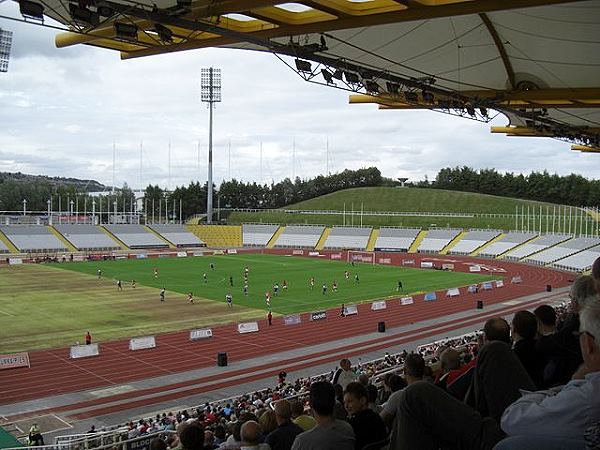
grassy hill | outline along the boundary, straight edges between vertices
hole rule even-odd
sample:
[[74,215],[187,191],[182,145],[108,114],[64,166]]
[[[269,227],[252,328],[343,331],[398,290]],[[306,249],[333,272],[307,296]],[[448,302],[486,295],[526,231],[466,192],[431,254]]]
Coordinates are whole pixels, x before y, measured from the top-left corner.
[[[231,213],[228,219],[230,223],[256,222],[290,224],[295,223],[342,225],[344,221],[343,215],[335,214],[312,214],[290,213],[289,210],[338,211],[346,210],[346,224],[360,225],[361,204],[364,212],[374,211],[381,212],[457,213],[471,213],[474,217],[408,216],[375,216],[363,215],[363,224],[377,226],[410,226],[425,227],[434,225],[444,227],[514,229],[516,207],[521,213],[521,207],[530,208],[530,214],[539,216],[540,206],[544,215],[547,209],[551,215],[555,205],[546,203],[473,193],[432,189],[374,187],[372,188],[357,188],[340,191],[288,206],[284,210],[255,213],[235,212]],[[350,214],[352,208],[355,212],[354,216]]]

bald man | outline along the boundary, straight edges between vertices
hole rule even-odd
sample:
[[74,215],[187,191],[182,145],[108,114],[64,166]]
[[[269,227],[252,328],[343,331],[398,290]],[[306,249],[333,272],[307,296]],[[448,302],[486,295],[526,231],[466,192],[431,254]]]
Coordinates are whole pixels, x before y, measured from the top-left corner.
[[291,421],[292,415],[292,410],[290,402],[284,399],[277,402],[274,409],[277,426],[278,427],[267,436],[265,442],[270,446],[272,450],[290,450],[297,435],[304,431],[301,427],[295,424]]

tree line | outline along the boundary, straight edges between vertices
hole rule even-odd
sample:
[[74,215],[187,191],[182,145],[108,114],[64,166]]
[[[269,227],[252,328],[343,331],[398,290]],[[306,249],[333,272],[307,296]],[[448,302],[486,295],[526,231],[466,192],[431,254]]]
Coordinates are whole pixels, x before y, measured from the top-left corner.
[[524,199],[576,206],[600,206],[600,180],[590,180],[580,175],[572,174],[565,176],[550,174],[546,171],[540,172],[532,172],[528,175],[509,173],[502,174],[493,169],[485,169],[477,170],[464,166],[463,167],[445,168],[441,169],[433,182],[422,181],[416,185],[420,187],[472,192]]

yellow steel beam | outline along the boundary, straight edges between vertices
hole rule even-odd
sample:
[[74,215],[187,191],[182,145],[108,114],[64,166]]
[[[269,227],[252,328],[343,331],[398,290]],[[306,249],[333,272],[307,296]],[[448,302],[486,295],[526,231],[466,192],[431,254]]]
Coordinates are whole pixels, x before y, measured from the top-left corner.
[[586,153],[600,153],[600,147],[589,146],[573,144],[571,147],[571,150]]

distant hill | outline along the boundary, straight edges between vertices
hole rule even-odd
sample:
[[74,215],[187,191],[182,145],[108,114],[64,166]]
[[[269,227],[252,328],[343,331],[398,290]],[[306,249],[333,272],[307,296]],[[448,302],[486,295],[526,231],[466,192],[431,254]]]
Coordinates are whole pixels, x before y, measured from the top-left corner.
[[[289,210],[328,211],[346,211],[345,225],[360,225],[360,217],[361,205],[364,212],[373,211],[384,212],[449,213],[449,216],[432,216],[414,215],[392,216],[383,215],[373,216],[363,215],[363,225],[382,226],[408,226],[425,227],[429,226],[471,228],[515,229],[521,227],[521,219],[516,224],[514,215],[518,211],[520,215],[523,208],[530,216],[530,226],[532,230],[535,216],[535,229],[539,228],[540,206],[544,215],[548,212],[551,216],[558,205],[553,204],[475,193],[419,188],[369,187],[343,190],[284,207],[280,210],[251,213],[233,212],[228,217],[228,223],[256,222],[288,224],[300,224],[307,223],[333,225],[343,225],[345,216],[338,214],[318,214],[294,213]],[[474,217],[450,217],[458,213],[471,213]],[[542,229],[547,224],[543,218]],[[526,218],[522,221],[526,227]],[[354,216],[349,212],[354,209]]]
[[19,172],[15,173],[4,172],[0,172],[0,183],[8,180],[20,183],[47,183],[54,187],[72,187],[77,192],[92,192],[108,190],[111,188],[93,180],[89,180],[72,178],[58,177],[51,177],[43,175],[36,175],[24,174]]

